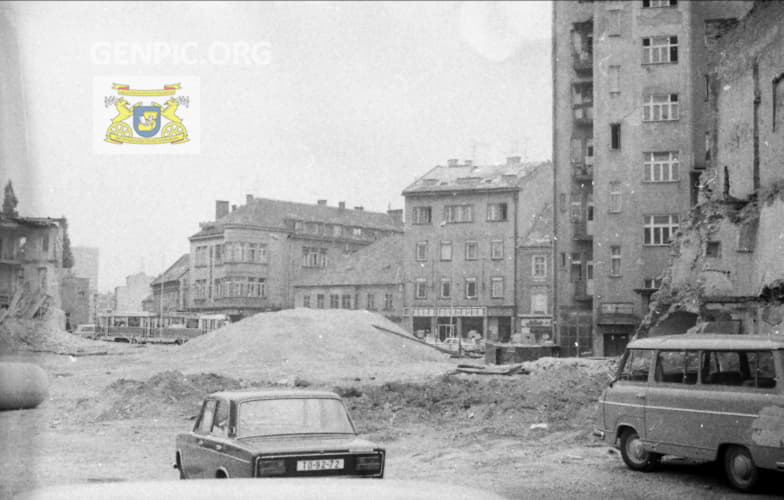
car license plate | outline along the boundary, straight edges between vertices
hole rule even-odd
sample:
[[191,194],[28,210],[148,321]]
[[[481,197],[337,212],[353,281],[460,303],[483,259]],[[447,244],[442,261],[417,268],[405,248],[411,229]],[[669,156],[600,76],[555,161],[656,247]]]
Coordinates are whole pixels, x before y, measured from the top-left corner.
[[297,461],[297,471],[308,471],[331,470],[338,470],[344,468],[344,459],[319,459],[317,460],[303,460]]

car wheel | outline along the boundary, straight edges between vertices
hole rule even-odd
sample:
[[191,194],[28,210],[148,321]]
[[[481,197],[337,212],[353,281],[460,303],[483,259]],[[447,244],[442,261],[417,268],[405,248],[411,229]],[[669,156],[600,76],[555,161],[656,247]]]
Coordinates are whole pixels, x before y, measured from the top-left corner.
[[741,491],[748,492],[754,489],[759,479],[759,469],[756,467],[750,454],[746,448],[741,446],[731,446],[726,449],[723,459],[725,474],[732,486]]
[[645,450],[637,432],[631,429],[627,429],[621,436],[620,443],[621,453],[624,463],[632,470],[648,472],[654,470],[659,463],[660,455]]

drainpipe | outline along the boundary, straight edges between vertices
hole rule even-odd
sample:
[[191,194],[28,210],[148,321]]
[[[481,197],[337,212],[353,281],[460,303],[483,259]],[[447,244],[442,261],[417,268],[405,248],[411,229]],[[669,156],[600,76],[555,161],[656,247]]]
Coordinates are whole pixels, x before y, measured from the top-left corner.
[[753,189],[755,193],[760,188],[759,151],[759,109],[761,101],[761,94],[759,84],[759,70],[758,61],[756,58],[752,66],[753,73],[754,95],[753,106]]
[[514,228],[513,253],[513,314],[512,321],[510,326],[511,330],[510,335],[516,333],[516,326],[518,318],[518,213],[519,189],[514,192],[513,200],[514,202]]

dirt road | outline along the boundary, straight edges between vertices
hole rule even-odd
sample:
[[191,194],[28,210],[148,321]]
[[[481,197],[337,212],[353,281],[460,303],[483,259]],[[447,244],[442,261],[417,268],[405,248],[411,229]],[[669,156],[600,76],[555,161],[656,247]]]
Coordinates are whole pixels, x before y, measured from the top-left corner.
[[[491,490],[510,498],[780,498],[781,486],[771,479],[763,485],[763,495],[743,496],[728,488],[714,466],[666,462],[659,473],[643,474],[627,470],[616,452],[591,440],[593,404],[604,374],[566,365],[554,372],[508,377],[456,376],[438,377],[424,383],[344,380],[324,386],[346,392],[345,399],[362,433],[385,444],[388,450],[387,477],[451,482]],[[33,487],[75,482],[177,479],[177,471],[172,468],[174,434],[190,428],[198,395],[188,392],[199,384],[227,384],[234,379],[209,374],[187,377],[176,372],[162,373],[166,366],[152,366],[129,346],[128,351],[105,356],[73,357],[41,354],[33,357],[51,376],[51,397],[38,409],[0,413],[0,475],[0,498],[6,498]],[[246,381],[237,382],[241,387],[270,381]]]

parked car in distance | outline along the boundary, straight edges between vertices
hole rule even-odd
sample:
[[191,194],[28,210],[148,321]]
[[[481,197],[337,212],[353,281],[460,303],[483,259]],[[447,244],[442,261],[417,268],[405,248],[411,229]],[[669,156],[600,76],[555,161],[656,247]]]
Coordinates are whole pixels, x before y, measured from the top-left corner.
[[340,397],[332,392],[291,391],[258,391],[254,392],[232,391],[214,393],[206,397],[192,431],[177,435],[174,467],[179,469],[181,479],[196,478],[276,477],[337,476],[384,477],[385,449],[371,442],[359,438],[354,425]]
[[81,336],[87,338],[95,338],[98,334],[97,328],[95,324],[79,324],[73,334]]
[[600,426],[593,433],[619,449],[628,468],[641,471],[652,471],[664,454],[708,461],[720,460],[729,483],[738,490],[750,491],[758,484],[760,469],[784,471],[784,336],[687,334],[639,339],[629,343],[613,380],[600,398]]

